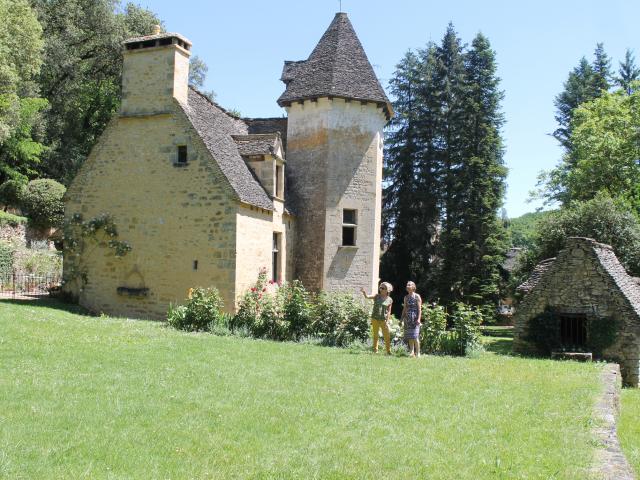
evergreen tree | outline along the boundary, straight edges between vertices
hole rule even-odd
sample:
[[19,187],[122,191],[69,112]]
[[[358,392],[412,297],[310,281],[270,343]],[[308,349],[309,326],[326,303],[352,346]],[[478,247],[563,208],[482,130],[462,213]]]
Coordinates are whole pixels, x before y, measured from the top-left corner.
[[629,95],[633,94],[632,82],[636,81],[640,79],[640,68],[636,67],[634,55],[631,50],[627,49],[625,53],[625,60],[619,64],[619,69],[618,73],[619,75],[616,79],[616,83]]
[[556,112],[555,119],[559,126],[554,132],[553,135],[566,150],[570,150],[571,121],[574,109],[584,102],[595,98],[595,93],[593,89],[594,81],[593,82],[594,74],[593,68],[589,63],[585,57],[582,57],[577,67],[570,72],[567,80],[564,85],[564,89],[556,98],[554,104],[556,108]]
[[409,52],[398,66],[391,84],[396,115],[387,134],[387,148],[385,158],[384,229],[387,248],[382,260],[382,277],[398,284],[410,279],[415,281],[426,299],[438,299],[446,305],[458,301],[486,304],[496,299],[499,281],[498,268],[506,245],[501,240],[502,227],[497,216],[502,201],[506,171],[502,159],[503,152],[500,129],[504,120],[499,108],[502,97],[496,72],[495,55],[485,37],[478,35],[468,53],[450,23],[440,44],[429,43],[418,55]]
[[418,264],[414,279],[423,291],[436,292],[438,258],[436,248],[441,215],[442,173],[442,147],[439,143],[439,135],[441,114],[440,101],[440,92],[436,86],[436,75],[438,66],[436,45],[431,42],[420,53],[420,81],[418,91],[419,102],[417,123],[418,139],[417,163],[416,167],[417,187],[414,198],[417,205],[416,222],[413,228],[418,235],[414,245],[414,264]]
[[604,50],[604,47],[602,43],[598,43],[594,52],[594,58],[592,66],[594,74],[592,80],[594,93],[599,97],[604,92],[608,91],[611,86],[610,81],[612,77],[611,66],[611,60]]
[[605,51],[602,43],[598,43],[595,50],[593,63],[589,64],[586,58],[582,57],[578,65],[570,72],[567,80],[564,85],[564,90],[555,99],[556,114],[555,118],[559,126],[552,134],[569,153],[572,148],[570,140],[571,132],[571,124],[574,110],[581,104],[599,97],[611,87],[610,80],[612,76],[610,68],[611,61]]
[[[397,66],[390,84],[391,93],[395,98],[394,104],[395,116],[389,125],[386,137],[384,164],[385,182],[383,193],[383,237],[386,244],[381,266],[381,276],[394,282],[403,282],[415,277],[417,265],[414,261],[416,236],[414,228],[415,218],[418,212],[415,196],[417,191],[416,178],[415,174],[419,141],[417,135],[417,123],[419,100],[418,96],[419,76],[419,60],[416,54],[409,50]],[[402,293],[400,288],[397,292]]]
[[461,228],[461,218],[465,205],[465,188],[464,181],[459,175],[464,157],[464,131],[466,127],[465,110],[466,89],[463,46],[452,24],[449,25],[441,43],[436,49],[435,54],[437,62],[433,80],[433,85],[438,95],[440,116],[436,128],[436,149],[441,162],[441,210],[441,230],[438,255],[441,259],[437,283],[438,287],[437,294],[446,304],[459,299],[464,295],[460,273],[465,267],[460,254],[463,244]]
[[459,215],[462,247],[458,258],[462,258],[463,266],[458,273],[462,292],[467,299],[478,304],[496,303],[499,297],[498,287],[500,276],[499,267],[503,261],[506,248],[504,233],[498,214],[504,196],[506,171],[503,160],[503,148],[500,131],[505,119],[499,107],[504,95],[499,89],[499,79],[496,74],[495,54],[485,36],[478,34],[472,42],[471,48],[465,56],[466,80],[466,98],[464,102],[467,126],[464,130],[464,160],[457,175],[462,180],[464,201]]

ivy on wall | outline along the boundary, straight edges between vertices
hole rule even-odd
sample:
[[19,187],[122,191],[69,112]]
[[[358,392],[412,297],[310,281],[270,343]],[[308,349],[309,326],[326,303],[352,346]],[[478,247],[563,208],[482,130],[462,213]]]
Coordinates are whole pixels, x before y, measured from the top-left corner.
[[131,250],[131,246],[125,241],[119,240],[117,227],[110,214],[104,213],[85,221],[81,214],[75,214],[64,222],[63,226],[65,263],[63,277],[63,285],[73,282],[79,282],[80,291],[89,281],[87,268],[83,261],[86,256],[91,254],[91,250],[97,248],[109,248],[115,257],[123,257]]
[[[532,343],[541,354],[550,355],[552,351],[561,350],[563,347],[561,337],[561,324],[560,317],[554,313],[551,308],[547,308],[545,311],[534,317],[529,321],[528,328],[528,334],[526,340]],[[595,357],[602,357],[602,353],[615,342],[619,327],[619,323],[615,318],[602,317],[596,316],[587,319],[587,340],[584,349],[593,353]]]

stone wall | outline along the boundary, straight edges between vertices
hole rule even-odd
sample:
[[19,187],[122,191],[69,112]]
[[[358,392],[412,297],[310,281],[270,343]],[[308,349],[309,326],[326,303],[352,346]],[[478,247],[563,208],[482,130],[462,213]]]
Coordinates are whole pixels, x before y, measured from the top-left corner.
[[524,353],[536,353],[536,346],[529,342],[529,321],[549,308],[554,312],[582,314],[589,320],[597,317],[615,321],[618,326],[615,342],[602,353],[604,358],[620,363],[623,379],[626,385],[638,386],[640,351],[640,318],[634,295],[638,294],[636,283],[626,274],[609,246],[596,243],[592,239],[570,238],[565,248],[541,276],[517,308],[514,320],[515,330],[514,351]]
[[[378,279],[380,250],[382,158],[382,130],[386,122],[384,111],[373,103],[336,99],[320,98],[316,101],[306,101],[302,104],[294,102],[288,109],[288,129],[287,172],[289,191],[298,212],[297,232],[296,275],[310,289],[343,290],[357,290],[361,286],[371,290],[377,285]],[[356,209],[358,222],[355,247],[342,247],[342,209]]]
[[[122,258],[116,258],[108,248],[98,245],[87,250],[79,260],[88,270],[88,282],[83,288],[77,283],[68,287],[79,296],[80,303],[92,310],[111,314],[148,318],[164,318],[169,304],[183,302],[189,288],[195,286],[218,286],[228,310],[233,310],[236,298],[235,285],[236,233],[237,212],[240,207],[226,179],[176,103],[173,113],[143,117],[118,117],[111,121],[66,194],[66,216],[81,213],[85,221],[102,213],[111,213],[118,229],[120,239],[131,243],[132,251]],[[188,165],[177,167],[175,161],[177,145],[188,145]],[[118,294],[118,287],[149,289],[146,296],[138,297]],[[65,258],[65,266],[74,259]]]

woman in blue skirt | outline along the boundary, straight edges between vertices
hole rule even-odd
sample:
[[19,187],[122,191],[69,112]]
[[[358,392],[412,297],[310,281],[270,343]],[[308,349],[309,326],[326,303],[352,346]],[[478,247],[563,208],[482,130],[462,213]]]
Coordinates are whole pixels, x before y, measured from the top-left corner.
[[420,295],[415,293],[416,287],[414,281],[409,281],[406,286],[407,294],[404,298],[403,311],[401,316],[404,326],[404,335],[408,345],[410,356],[420,356],[420,341],[421,311],[422,301]]

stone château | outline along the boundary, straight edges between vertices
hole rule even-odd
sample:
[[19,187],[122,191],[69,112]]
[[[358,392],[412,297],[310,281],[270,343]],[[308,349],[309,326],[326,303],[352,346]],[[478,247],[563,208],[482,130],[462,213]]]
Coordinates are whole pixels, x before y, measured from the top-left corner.
[[371,289],[377,285],[380,241],[383,128],[394,112],[345,13],[338,13],[307,60],[285,62],[281,79],[287,88],[277,101],[287,111],[287,118],[237,118],[188,85],[191,42],[178,33],[159,33],[125,41],[121,109],[106,128],[66,194],[66,217],[87,220],[109,213],[118,229],[118,239],[129,243],[131,251],[123,257],[115,257],[105,241],[65,257],[65,270],[84,272],[69,281],[64,288],[78,297],[81,304],[95,311],[136,317],[163,318],[170,304],[183,301],[191,286],[215,286],[221,291],[227,311],[234,311],[241,296],[254,283],[261,268],[275,281],[299,279],[311,290],[355,290],[361,286]]

